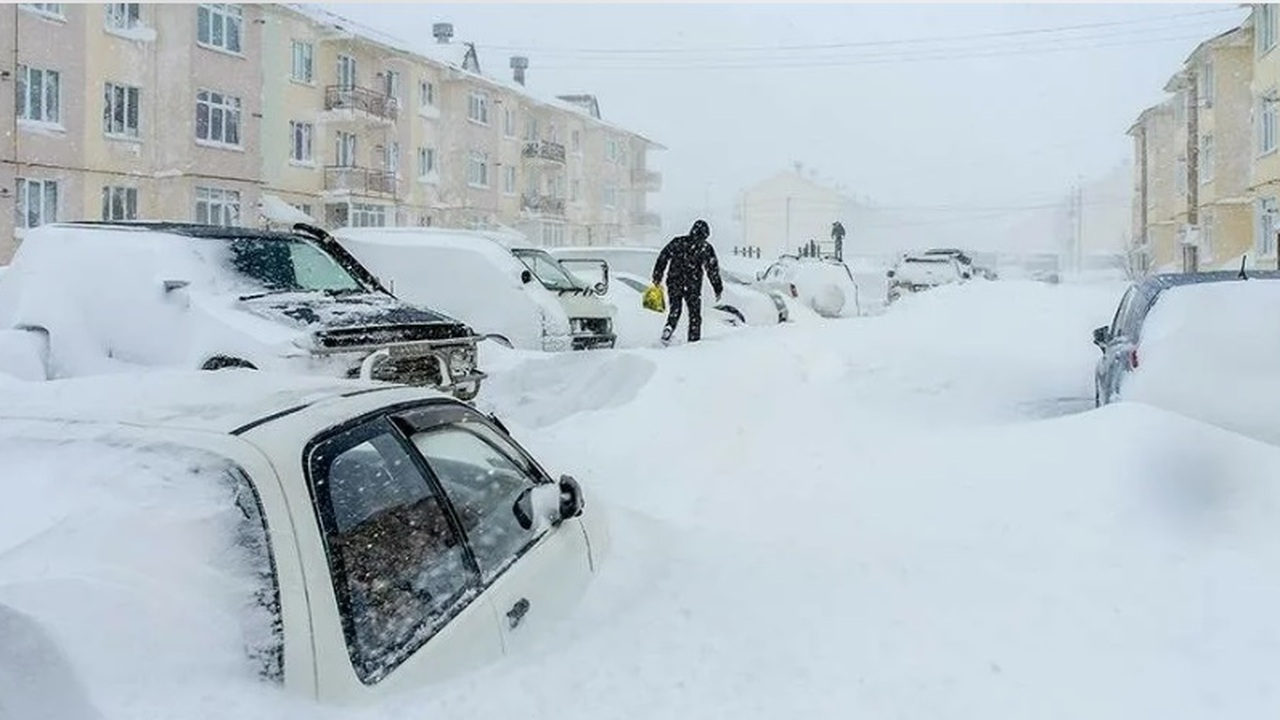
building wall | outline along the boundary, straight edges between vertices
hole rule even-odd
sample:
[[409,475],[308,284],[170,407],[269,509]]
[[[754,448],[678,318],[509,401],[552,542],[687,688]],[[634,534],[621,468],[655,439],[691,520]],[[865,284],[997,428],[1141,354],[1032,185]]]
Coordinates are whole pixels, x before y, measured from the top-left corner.
[[836,191],[809,181],[789,170],[746,189],[740,197],[739,214],[744,245],[761,248],[761,258],[773,258],[784,253],[795,253],[798,247],[812,239],[822,242],[829,242],[831,225],[839,219],[850,233],[846,238],[846,248],[852,248],[857,241],[858,225],[853,219],[857,213],[856,203]]

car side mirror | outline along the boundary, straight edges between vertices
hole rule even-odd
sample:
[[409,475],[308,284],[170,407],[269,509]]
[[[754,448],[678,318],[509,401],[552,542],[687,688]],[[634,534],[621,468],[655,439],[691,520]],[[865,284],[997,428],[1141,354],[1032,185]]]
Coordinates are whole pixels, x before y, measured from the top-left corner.
[[528,284],[532,282],[533,278],[532,272],[528,269],[524,269],[521,273],[520,278],[522,284]]
[[581,515],[583,511],[584,501],[580,485],[572,476],[562,475],[559,481],[560,496],[559,511],[560,520],[569,519]]
[[576,517],[582,513],[584,504],[581,488],[577,481],[569,475],[563,475],[557,484],[541,483],[525,489],[513,503],[512,512],[520,526],[525,530],[532,530],[545,524],[556,525],[566,519]]
[[168,294],[180,289],[186,288],[190,285],[190,281],[186,280],[172,279],[162,281],[163,289],[166,294]]
[[1106,326],[1102,326],[1094,329],[1092,334],[1093,342],[1100,349],[1105,349],[1109,340],[1109,328]]
[[888,270],[886,274],[888,278],[892,278],[896,276],[894,275],[896,274],[894,270]]

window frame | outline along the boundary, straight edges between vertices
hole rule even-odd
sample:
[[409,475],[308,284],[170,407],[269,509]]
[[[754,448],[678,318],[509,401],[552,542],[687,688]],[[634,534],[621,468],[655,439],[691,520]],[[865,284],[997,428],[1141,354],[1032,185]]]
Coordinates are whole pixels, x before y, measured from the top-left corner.
[[[294,120],[289,120],[289,128],[290,154],[289,159],[291,164],[314,167],[314,149],[315,129],[313,123]],[[300,149],[299,134],[302,139],[301,147],[304,156],[300,157],[295,153]]]
[[[43,67],[34,67],[28,64],[18,64],[16,71],[17,79],[15,83],[15,114],[18,121],[53,126],[62,127],[61,81],[62,77],[61,71]],[[40,117],[32,117],[31,92],[31,80],[34,73],[39,73],[40,79],[39,105]],[[50,104],[49,79],[54,81],[55,87]]]
[[[141,87],[109,81],[104,82],[103,134],[109,138],[140,142],[142,138],[140,130],[141,122]],[[124,107],[123,131],[115,131],[115,112],[117,104],[117,90],[123,91]],[[129,128],[130,108],[133,112],[134,127]]]
[[1201,135],[1198,160],[1198,172],[1200,184],[1208,184],[1214,180],[1216,169],[1216,160],[1215,141],[1213,132]]
[[[121,186],[103,185],[102,190],[102,220],[121,222],[136,221],[138,217],[138,201],[139,195],[137,186]],[[113,211],[118,197],[123,213],[123,217],[115,217]]]
[[418,175],[418,179],[428,178],[437,173],[436,158],[435,148],[431,146],[420,146],[417,153]]
[[[291,81],[311,86],[315,85],[314,43],[293,39],[291,43],[290,76]],[[305,72],[299,74],[300,70]]]
[[[210,186],[195,186],[194,193],[193,215],[195,223],[221,227],[234,227],[240,225],[243,211],[243,197],[239,190]],[[200,223],[199,211],[202,201],[206,207],[206,220],[212,217],[212,213],[215,206],[220,209],[221,223]],[[227,213],[234,212],[234,217],[228,221]]]
[[[197,87],[195,92],[196,118],[194,131],[196,144],[225,149],[243,149],[245,136],[243,124],[244,112],[243,98],[224,92],[205,87]],[[217,139],[213,138],[213,119],[215,111],[220,111],[222,116],[221,137]],[[206,115],[205,130],[208,137],[200,137],[200,116],[202,104],[206,107]],[[227,142],[229,122],[234,119],[236,142]],[[219,96],[221,101],[214,103],[213,95]]]
[[1254,11],[1259,14],[1255,19],[1255,54],[1258,59],[1262,57],[1275,48],[1277,41],[1277,17],[1275,5],[1262,3],[1254,5]]
[[1255,153],[1259,158],[1275,152],[1280,144],[1277,137],[1280,132],[1280,106],[1280,96],[1279,98],[1274,90],[1258,95]]
[[66,22],[66,17],[62,3],[46,3],[24,2],[19,4],[19,8],[45,18]]
[[[492,165],[489,160],[488,153],[482,150],[473,149],[468,154],[467,183],[469,187],[476,189],[489,189],[491,186],[490,169]],[[478,180],[473,172],[478,167],[480,171]]]
[[470,90],[468,98],[467,120],[473,123],[484,126],[489,126],[490,122],[491,99],[488,93],[478,90]]
[[[57,222],[62,198],[60,183],[57,179],[45,178],[17,177],[15,181],[17,196],[14,203],[15,223],[15,230],[27,230],[44,225]],[[30,205],[28,201],[33,183],[39,186],[38,195],[40,202],[40,218],[38,223],[34,225],[28,223]],[[50,193],[48,188],[52,188],[52,217],[45,217]]]
[[[239,3],[199,3],[196,7],[196,22],[195,43],[199,47],[238,57],[244,57],[245,23],[243,8]],[[216,17],[222,25],[222,38],[221,43],[214,42],[213,29]],[[201,17],[208,17],[208,39],[201,39]],[[233,23],[235,27],[236,48],[230,47],[231,33],[227,31]]]
[[516,196],[518,193],[518,175],[516,166],[512,165],[504,165],[502,170],[503,174],[503,193],[507,196]]
[[128,31],[145,27],[142,21],[141,3],[107,3],[104,12],[104,28],[109,31]]

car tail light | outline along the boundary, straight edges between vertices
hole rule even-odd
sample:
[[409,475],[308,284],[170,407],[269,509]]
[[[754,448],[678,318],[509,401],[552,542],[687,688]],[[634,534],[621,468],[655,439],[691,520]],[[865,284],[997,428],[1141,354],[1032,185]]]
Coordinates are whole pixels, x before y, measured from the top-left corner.
[[793,283],[789,283],[789,289],[790,293],[793,298],[798,298],[798,291],[796,287]]
[[1136,369],[1139,365],[1139,361],[1137,348],[1136,347],[1129,350],[1129,365],[1131,369]]

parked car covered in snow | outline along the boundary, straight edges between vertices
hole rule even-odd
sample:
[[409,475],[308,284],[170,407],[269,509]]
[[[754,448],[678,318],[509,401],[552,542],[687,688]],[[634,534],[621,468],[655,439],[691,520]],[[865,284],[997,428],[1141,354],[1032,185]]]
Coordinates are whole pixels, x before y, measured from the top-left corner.
[[889,301],[896,301],[905,293],[915,293],[944,285],[961,283],[969,279],[970,275],[957,259],[947,254],[908,254],[897,265],[886,273],[889,279]]
[[[599,246],[554,248],[549,251],[583,279],[589,282],[598,281],[598,270],[590,265],[593,261],[605,260],[610,271],[626,273],[641,278],[651,278],[661,248],[644,247]],[[735,272],[722,261],[720,266],[724,289],[720,305],[725,311],[738,316],[748,325],[770,325],[789,321],[789,309],[780,293],[754,287],[754,279]],[[702,298],[714,298],[714,292],[705,278]]]
[[[642,308],[642,299],[651,282],[651,278],[620,272],[611,272],[612,280],[609,293],[604,297],[618,308],[618,330],[620,337],[626,332],[628,342],[622,346],[650,347],[657,342],[668,315]],[[710,298],[703,298],[703,308],[702,312],[704,332],[711,327],[729,328],[746,326],[747,322],[735,308],[723,304],[715,306]],[[629,323],[633,327],[621,328],[624,322]],[[681,322],[688,322],[686,313]]]
[[[0,478],[11,481],[0,509],[0,625],[7,643],[21,636],[27,654],[0,652],[0,716],[33,718],[96,696],[132,704],[196,687],[263,681],[324,704],[362,704],[464,672],[526,648],[570,616],[610,548],[606,518],[570,476],[554,477],[511,436],[498,419],[434,390],[384,383],[230,370],[220,373],[157,371],[142,375],[0,385]],[[137,716],[138,707],[107,707],[98,717]]]
[[581,282],[545,250],[527,245],[522,236],[462,229],[405,227],[397,228],[350,228],[336,231],[337,240],[401,299],[440,308],[481,331],[504,336],[514,347],[553,352],[613,347],[616,342],[611,307],[598,297],[608,289],[607,271],[599,287]]
[[1121,399],[1137,400],[1233,429],[1257,433],[1264,424],[1276,442],[1280,442],[1277,418],[1270,414],[1248,428],[1255,408],[1261,405],[1274,414],[1274,404],[1268,400],[1280,386],[1275,371],[1280,361],[1280,330],[1265,317],[1268,310],[1280,308],[1280,271],[1214,271],[1154,275],[1129,285],[1109,325],[1095,328],[1092,340],[1102,353],[1095,367],[1095,404],[1101,406]]
[[818,258],[783,255],[758,276],[758,284],[768,289],[786,293],[821,316],[828,318],[850,317],[860,315],[859,289],[853,274],[844,262],[828,257]]
[[324,231],[303,224],[288,232],[177,223],[76,222],[45,225],[28,232],[0,286],[0,328],[23,330],[39,338],[47,377],[56,378],[117,371],[139,365],[210,370],[239,367],[378,380],[441,387],[463,399],[474,398],[485,375],[476,366],[478,336],[467,325],[443,313],[398,300]]

